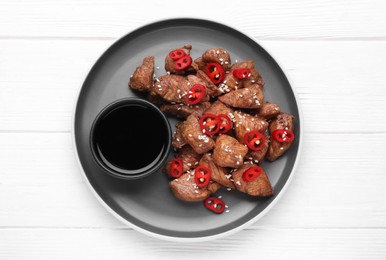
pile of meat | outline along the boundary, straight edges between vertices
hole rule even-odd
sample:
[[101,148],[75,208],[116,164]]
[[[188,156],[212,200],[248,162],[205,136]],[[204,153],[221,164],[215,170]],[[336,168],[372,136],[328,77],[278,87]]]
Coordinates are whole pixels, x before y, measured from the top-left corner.
[[181,119],[177,124],[172,144],[176,151],[175,158],[166,164],[165,170],[172,179],[169,184],[173,193],[177,198],[186,201],[204,201],[206,207],[217,213],[224,211],[224,203],[216,198],[209,197],[222,186],[240,191],[254,197],[268,197],[274,193],[267,174],[259,165],[263,160],[274,161],[285,153],[290,147],[294,139],[294,117],[280,110],[279,106],[264,100],[264,83],[252,60],[231,63],[230,54],[222,48],[214,48],[206,51],[194,61],[190,55],[192,45],[186,45],[181,48],[173,50],[165,57],[165,69],[168,74],[155,77],[154,56],[145,57],[142,65],[137,68],[130,79],[129,86],[134,90],[148,93],[148,99],[155,104],[165,113]]

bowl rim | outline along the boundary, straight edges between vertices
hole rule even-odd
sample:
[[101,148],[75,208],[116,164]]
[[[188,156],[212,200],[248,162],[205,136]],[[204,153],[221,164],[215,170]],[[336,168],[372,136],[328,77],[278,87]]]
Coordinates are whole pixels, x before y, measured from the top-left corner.
[[[156,106],[147,100],[135,97],[128,97],[116,100],[110,103],[100,110],[100,111],[94,119],[90,131],[89,143],[92,156],[94,160],[104,171],[106,173],[113,177],[115,177],[124,180],[134,180],[146,177],[152,174],[162,167],[165,163],[168,157],[171,147],[172,136],[172,132],[170,124],[168,120],[162,111]],[[130,170],[124,170],[120,171],[109,168],[99,157],[94,144],[95,129],[99,121],[100,120],[109,113],[113,111],[113,110],[122,106],[130,105],[131,104],[140,104],[152,109],[152,110],[156,111],[165,123],[165,125],[167,132],[167,137],[165,149],[162,151],[162,155],[156,163],[149,167],[143,167],[146,169]]]

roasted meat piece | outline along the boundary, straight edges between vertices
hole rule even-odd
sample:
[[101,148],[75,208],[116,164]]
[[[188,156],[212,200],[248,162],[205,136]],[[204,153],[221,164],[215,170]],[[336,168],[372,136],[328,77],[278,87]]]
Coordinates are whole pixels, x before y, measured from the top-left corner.
[[141,66],[137,67],[128,84],[130,88],[140,91],[150,91],[152,86],[153,86],[154,64],[154,56],[149,56],[144,58],[143,63]]
[[[230,70],[226,75],[224,79],[222,84],[219,85],[219,87],[224,93],[229,92],[232,90],[251,86],[249,85],[257,84],[262,87],[264,86],[264,83],[261,76],[258,72],[254,66],[254,62],[251,60],[245,60],[247,61],[240,62],[233,64]],[[250,69],[251,73],[251,75],[247,78],[243,79],[239,79],[234,76],[233,73],[234,70],[241,68],[246,68]]]
[[269,126],[270,136],[271,134],[271,140],[269,148],[266,157],[269,161],[273,161],[280,157],[282,155],[289,149],[293,142],[279,142],[272,138],[272,134],[274,130],[279,129],[291,130],[292,132],[294,129],[294,125],[293,121],[295,116],[282,112],[273,120],[272,120]]
[[174,104],[166,103],[162,104],[159,106],[160,110],[169,115],[179,118],[185,118],[189,116],[191,114],[193,114],[197,116],[201,116],[205,110],[206,110],[210,107],[210,103],[208,102],[201,102],[203,103],[199,103],[196,105],[188,105],[180,103],[181,104]]
[[277,116],[280,112],[280,107],[276,104],[271,103],[267,102],[264,102],[260,109],[259,108],[258,116],[263,117],[261,118],[269,119]]
[[264,95],[262,89],[259,85],[255,84],[252,85],[248,87],[232,91],[231,92],[219,97],[219,100],[223,102],[223,103],[232,107],[241,108],[253,109],[260,108],[263,103],[264,97]]
[[211,155],[209,154],[204,154],[201,159],[199,164],[204,166],[210,169],[211,180],[212,180],[226,187],[232,188],[234,189],[235,188],[234,184],[231,180],[232,175],[230,174],[229,169],[222,167],[216,165],[213,160]]
[[236,139],[230,136],[226,135],[221,135],[217,137],[215,146],[212,157],[214,161],[218,166],[223,167],[227,167],[238,168],[242,166],[244,158],[248,151],[248,148],[244,145],[240,144]]
[[176,130],[173,136],[172,141],[172,146],[177,149],[179,149],[186,145],[186,142],[181,133],[181,130],[182,122],[180,122],[176,124]]
[[265,135],[265,141],[263,146],[261,150],[254,151],[249,149],[249,151],[246,157],[249,160],[257,164],[262,162],[268,150],[270,141],[268,135]]
[[223,92],[214,84],[206,74],[204,71],[200,70],[198,70],[196,74],[196,76],[204,81],[206,85],[206,89],[209,96],[214,97],[218,97],[216,96],[222,95]]
[[197,65],[199,69],[199,70],[204,71],[205,71],[206,66],[206,62],[201,58],[203,57],[200,57],[194,60],[194,61]]
[[231,119],[233,116],[233,109],[222,103],[222,102],[218,100],[214,102],[213,102],[210,107],[206,110],[205,109],[204,114],[207,113],[209,113],[217,115],[222,114],[229,116]]
[[212,62],[216,62],[220,64],[221,64],[225,71],[229,70],[231,66],[231,61],[229,53],[225,50],[221,48],[213,48],[205,51],[202,55],[202,61],[206,63],[206,64]]
[[194,180],[194,171],[192,171],[182,175],[182,176],[169,182],[169,185],[174,195],[180,200],[192,202],[201,201],[209,197],[211,193],[215,193],[220,187],[220,185],[214,182],[210,183],[207,188],[198,188]]
[[[181,159],[183,166],[182,172],[186,172],[191,169],[195,168],[198,165],[201,158],[201,155],[197,154],[189,145],[187,145],[183,147],[177,152],[176,157],[177,158]],[[173,161],[169,161],[165,166],[165,171],[169,174],[171,163]]]
[[200,160],[202,156],[196,153],[190,146],[187,145],[183,147],[177,152],[176,157],[181,159],[183,163],[183,172],[185,172],[196,167],[199,163]]
[[[177,70],[175,67],[175,61],[169,57],[169,53],[168,53],[165,59],[165,69],[166,71],[171,73],[172,74],[184,74],[187,72],[194,72],[198,70],[198,67],[197,65],[193,60],[192,63],[190,66],[183,70]],[[190,52],[192,48],[192,45],[188,44],[185,44],[181,49],[187,54],[185,55],[190,55]]]
[[273,192],[272,187],[267,175],[263,169],[262,170],[263,172],[255,179],[249,182],[244,181],[242,177],[244,172],[254,165],[249,164],[245,164],[244,166],[239,169],[233,172],[232,175],[237,190],[242,191],[240,192],[246,193],[252,196],[259,197],[265,197],[272,196]]
[[267,129],[269,125],[267,121],[262,118],[255,116],[239,111],[235,111],[234,114],[234,126],[236,135],[238,140],[242,143],[244,143],[244,136],[247,132],[255,130],[263,133]]
[[[194,75],[190,75],[186,77],[178,75],[162,75],[157,78],[154,83],[153,91],[159,95],[164,100],[171,103],[180,103],[187,104],[186,97],[189,93],[190,88],[196,84],[200,84],[206,87],[206,83],[202,80]],[[206,93],[201,102],[209,101],[209,95]]]
[[186,118],[188,119],[181,124],[180,131],[181,129],[181,134],[183,138],[198,154],[202,154],[207,152],[213,148],[215,144],[214,140],[210,137],[202,133],[202,131],[199,125],[199,121],[198,117],[194,115],[191,115]]

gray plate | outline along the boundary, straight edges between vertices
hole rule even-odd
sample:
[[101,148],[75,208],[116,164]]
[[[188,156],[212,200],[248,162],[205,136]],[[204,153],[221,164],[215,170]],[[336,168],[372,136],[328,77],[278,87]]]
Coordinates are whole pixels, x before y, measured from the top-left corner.
[[[113,44],[99,59],[89,73],[81,89],[76,106],[74,126],[75,143],[78,157],[86,177],[97,196],[114,215],[136,229],[160,238],[183,241],[204,240],[214,238],[237,231],[256,220],[267,211],[283,190],[291,176],[298,156],[301,133],[299,108],[293,91],[284,73],[276,62],[259,44],[240,32],[224,25],[205,20],[189,19],[174,19],[154,23],[138,29],[125,36]],[[90,149],[89,138],[91,125],[96,116],[103,107],[120,98],[140,96],[129,89],[127,85],[131,74],[147,55],[155,55],[156,65],[161,68],[155,71],[156,75],[164,75],[164,59],[170,50],[181,46],[185,43],[193,44],[192,58],[199,57],[207,48],[222,47],[230,52],[232,60],[253,59],[266,84],[264,89],[266,100],[279,104],[282,110],[295,115],[295,134],[297,138],[292,147],[283,157],[273,163],[263,162],[262,166],[266,171],[274,188],[275,196],[265,199],[256,199],[235,191],[219,190],[215,195],[222,195],[231,212],[215,215],[203,207],[202,203],[189,203],[178,200],[172,194],[168,186],[169,179],[160,171],[141,180],[127,181],[116,179],[104,173],[93,159]],[[173,118],[168,118],[173,128],[177,121]]]

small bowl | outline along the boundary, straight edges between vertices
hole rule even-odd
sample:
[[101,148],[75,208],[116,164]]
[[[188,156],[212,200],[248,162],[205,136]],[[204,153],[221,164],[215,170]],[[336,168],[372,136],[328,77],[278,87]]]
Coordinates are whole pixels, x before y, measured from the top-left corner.
[[107,174],[121,179],[130,180],[142,178],[148,176],[156,171],[163,166],[170,152],[172,131],[168,120],[164,114],[153,104],[145,100],[137,98],[124,98],[116,101],[106,106],[96,117],[91,128],[90,141],[90,146],[93,157],[98,164]]

